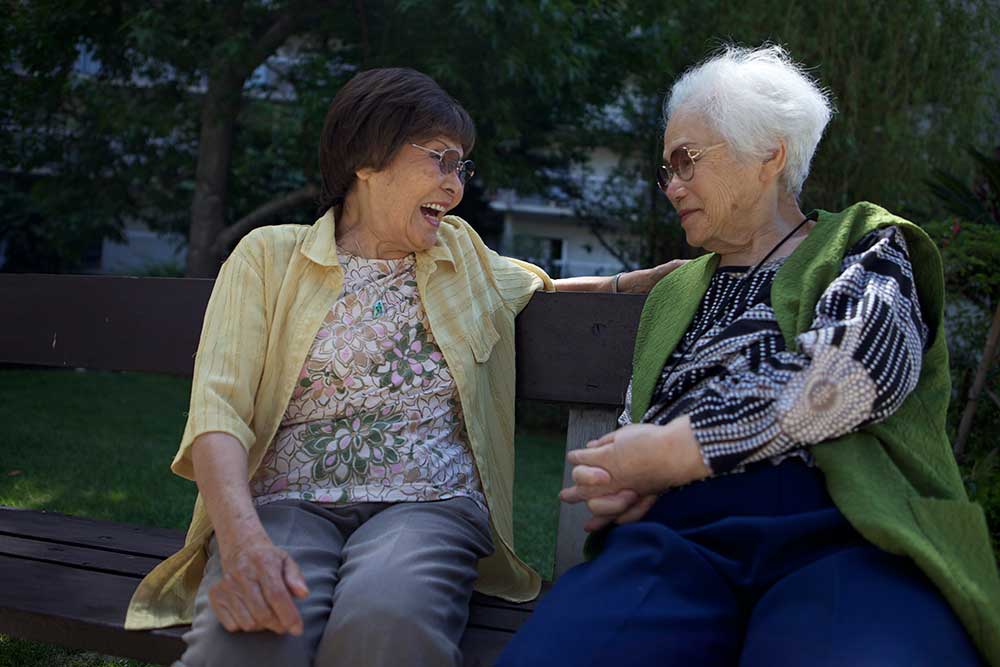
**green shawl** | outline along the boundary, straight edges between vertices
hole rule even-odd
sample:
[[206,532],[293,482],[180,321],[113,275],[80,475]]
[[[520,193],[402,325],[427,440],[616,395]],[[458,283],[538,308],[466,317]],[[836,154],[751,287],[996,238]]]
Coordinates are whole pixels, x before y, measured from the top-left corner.
[[[819,211],[818,223],[778,271],[772,286],[772,305],[788,349],[798,350],[796,335],[809,329],[819,297],[838,274],[847,250],[869,232],[888,225],[900,226],[907,241],[922,311],[930,333],[917,386],[891,418],[839,438],[812,447],[834,503],[863,537],[886,551],[911,558],[945,596],[983,655],[994,665],[1000,666],[1000,582],[981,506],[969,502],[944,427],[950,395],[950,381],[944,327],[944,287],[941,257],[931,239],[918,227],[866,201],[838,213]],[[645,302],[636,341],[633,370],[632,419],[638,422],[647,409],[661,369],[692,320],[718,264],[718,255],[709,254],[686,264],[659,282]]]

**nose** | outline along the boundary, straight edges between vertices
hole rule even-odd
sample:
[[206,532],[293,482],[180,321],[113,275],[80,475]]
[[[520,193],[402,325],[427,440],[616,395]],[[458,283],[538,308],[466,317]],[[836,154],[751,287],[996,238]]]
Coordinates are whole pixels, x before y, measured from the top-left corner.
[[459,176],[457,169],[450,172],[445,178],[441,187],[453,197],[457,194],[460,198],[464,189],[464,185]]
[[686,193],[685,184],[677,174],[673,174],[670,181],[668,183],[665,193],[666,197],[673,203],[675,203]]

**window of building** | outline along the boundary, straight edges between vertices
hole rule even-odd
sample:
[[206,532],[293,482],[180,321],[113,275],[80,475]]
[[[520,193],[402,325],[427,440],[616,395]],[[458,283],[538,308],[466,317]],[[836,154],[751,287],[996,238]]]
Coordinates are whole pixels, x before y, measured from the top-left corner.
[[516,257],[535,264],[543,269],[554,279],[562,277],[565,260],[565,241],[560,238],[529,236],[515,236],[512,255]]

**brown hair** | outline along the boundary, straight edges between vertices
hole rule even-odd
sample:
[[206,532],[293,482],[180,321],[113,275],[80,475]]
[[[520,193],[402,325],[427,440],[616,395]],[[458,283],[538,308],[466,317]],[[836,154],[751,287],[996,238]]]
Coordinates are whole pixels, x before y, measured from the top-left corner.
[[361,168],[384,169],[400,148],[410,143],[441,135],[460,142],[465,155],[471,151],[475,141],[475,129],[469,114],[429,76],[409,68],[384,68],[365,71],[354,76],[335,96],[327,113],[320,140],[319,161],[322,183],[319,208],[320,215],[332,206],[341,206],[356,177],[355,172]]

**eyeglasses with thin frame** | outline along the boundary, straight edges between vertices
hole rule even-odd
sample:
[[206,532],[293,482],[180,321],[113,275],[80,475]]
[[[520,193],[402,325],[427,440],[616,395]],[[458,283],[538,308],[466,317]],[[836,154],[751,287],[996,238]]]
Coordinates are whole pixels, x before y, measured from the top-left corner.
[[442,174],[447,175],[457,171],[458,176],[463,186],[472,178],[475,170],[475,165],[472,160],[461,160],[461,152],[453,148],[449,148],[443,151],[437,151],[411,142],[411,146],[426,152],[434,159],[438,161],[440,170]]
[[689,181],[693,178],[695,163],[711,150],[724,146],[724,142],[703,148],[694,150],[686,146],[679,147],[670,153],[668,164],[660,165],[657,170],[656,178],[659,189],[665,193],[675,174],[683,181]]

